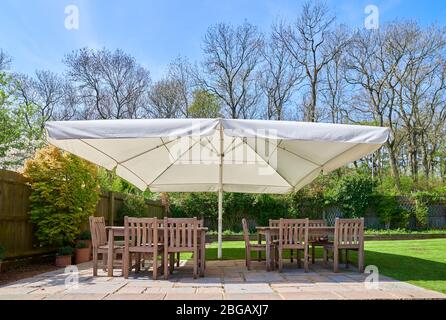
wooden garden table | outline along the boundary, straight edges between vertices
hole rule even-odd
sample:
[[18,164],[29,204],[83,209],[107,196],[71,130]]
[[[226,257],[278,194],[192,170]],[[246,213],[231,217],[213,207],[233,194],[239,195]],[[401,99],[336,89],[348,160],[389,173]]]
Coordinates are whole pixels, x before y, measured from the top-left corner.
[[[266,257],[267,271],[274,269],[274,264],[271,260],[271,250],[272,236],[279,236],[279,227],[261,226],[256,227],[259,236],[264,235],[266,243]],[[321,235],[319,236],[324,236],[328,234],[334,234],[335,227],[325,226],[314,226],[312,227],[308,227],[309,231],[309,235],[316,236]]]
[[[107,262],[108,276],[113,278],[113,257],[114,237],[124,237],[124,226],[107,226],[106,228],[108,231],[108,249]],[[198,234],[199,239],[200,237],[200,246],[199,250],[202,263],[200,265],[200,275],[203,276],[205,267],[205,249],[206,233],[208,230],[207,226],[197,228]],[[164,228],[159,226],[158,231],[164,232]]]

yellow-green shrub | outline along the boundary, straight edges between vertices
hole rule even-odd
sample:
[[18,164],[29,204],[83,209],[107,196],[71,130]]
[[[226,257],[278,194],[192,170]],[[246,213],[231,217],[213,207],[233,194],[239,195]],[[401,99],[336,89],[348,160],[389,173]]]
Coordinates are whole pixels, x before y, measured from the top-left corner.
[[72,243],[80,232],[81,225],[85,222],[87,218],[95,212],[96,205],[99,199],[99,190],[96,166],[71,154],[62,151],[52,146],[47,146],[37,151],[33,159],[26,161],[24,174],[30,181],[32,192],[30,198],[30,220],[37,225],[37,238],[44,244],[55,245],[59,246]]

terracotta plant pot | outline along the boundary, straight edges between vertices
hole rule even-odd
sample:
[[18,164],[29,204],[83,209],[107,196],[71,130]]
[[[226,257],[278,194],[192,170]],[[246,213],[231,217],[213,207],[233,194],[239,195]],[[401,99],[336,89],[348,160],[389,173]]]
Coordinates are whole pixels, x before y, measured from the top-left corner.
[[89,260],[93,259],[92,258],[92,244],[91,240],[76,240],[76,244],[80,242],[82,242],[86,244],[88,248],[89,252],[89,258],[90,256]]
[[72,256],[70,255],[66,255],[62,256],[58,255],[56,257],[56,263],[55,263],[57,267],[65,267],[69,265],[71,265],[72,261]]
[[88,248],[76,248],[75,251],[75,264],[79,264],[81,263],[88,262],[90,259],[90,248],[86,247]]

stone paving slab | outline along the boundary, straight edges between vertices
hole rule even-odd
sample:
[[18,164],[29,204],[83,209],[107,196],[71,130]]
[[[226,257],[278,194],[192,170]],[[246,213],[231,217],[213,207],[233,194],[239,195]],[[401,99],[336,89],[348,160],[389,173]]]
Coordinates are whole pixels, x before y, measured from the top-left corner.
[[254,300],[258,301],[263,300],[282,300],[281,296],[275,293],[251,293],[247,294],[241,293],[226,293],[225,296],[225,300]]
[[285,263],[283,272],[266,272],[264,262],[253,261],[252,270],[248,271],[245,266],[245,262],[241,260],[207,262],[206,277],[194,279],[192,275],[192,266],[183,260],[180,267],[166,281],[160,276],[158,280],[153,280],[151,272],[143,271],[137,274],[131,273],[128,279],[123,278],[119,269],[114,270],[114,277],[110,277],[100,268],[97,277],[93,277],[91,263],[86,263],[78,266],[80,271],[78,275],[79,283],[77,287],[66,287],[65,282],[70,274],[61,269],[42,274],[0,287],[0,300],[130,300],[216,300],[227,299],[259,300],[282,299],[304,299],[308,300],[333,299],[446,299],[446,295],[419,287],[384,276],[380,276],[379,289],[367,289],[364,282],[367,275],[356,272],[354,268],[335,273],[329,268],[320,263],[310,266],[310,272],[306,273],[295,264]]
[[110,295],[105,297],[104,300],[162,300],[164,299],[166,295],[165,293],[153,294],[125,294],[115,293],[117,294]]

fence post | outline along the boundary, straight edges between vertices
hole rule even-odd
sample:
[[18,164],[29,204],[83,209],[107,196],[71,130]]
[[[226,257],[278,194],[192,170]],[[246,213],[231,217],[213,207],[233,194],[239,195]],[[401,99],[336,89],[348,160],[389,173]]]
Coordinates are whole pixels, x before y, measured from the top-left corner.
[[114,212],[115,198],[114,193],[115,192],[111,191],[109,193],[109,206],[108,219],[109,220],[108,223],[111,227],[112,226],[114,225]]

